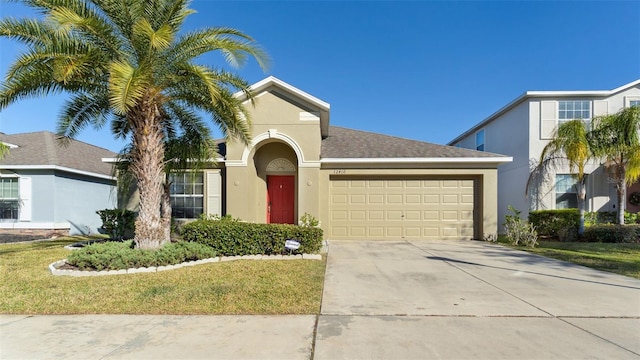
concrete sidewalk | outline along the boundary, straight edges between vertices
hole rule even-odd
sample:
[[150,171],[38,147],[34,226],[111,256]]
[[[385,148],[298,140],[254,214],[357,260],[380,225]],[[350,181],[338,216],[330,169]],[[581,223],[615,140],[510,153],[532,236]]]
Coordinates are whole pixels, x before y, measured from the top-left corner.
[[161,316],[112,315],[50,316],[0,316],[0,359],[351,359],[640,359],[640,281],[530,254],[491,244],[476,242],[366,242],[348,242],[332,241],[330,245],[321,314],[317,316]]
[[108,315],[16,316],[1,315],[0,320],[0,360],[17,359],[59,360],[68,359],[262,359],[310,359],[316,316],[192,316]]

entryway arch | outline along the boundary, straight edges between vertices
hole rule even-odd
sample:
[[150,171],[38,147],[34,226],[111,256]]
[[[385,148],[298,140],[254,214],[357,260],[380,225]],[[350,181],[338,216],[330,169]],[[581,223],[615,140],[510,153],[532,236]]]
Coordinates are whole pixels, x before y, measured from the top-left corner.
[[256,145],[253,160],[260,183],[257,194],[259,198],[265,199],[265,207],[256,211],[263,211],[265,223],[282,223],[295,224],[297,218],[298,180],[298,158],[296,153],[290,145],[276,139],[270,139]]

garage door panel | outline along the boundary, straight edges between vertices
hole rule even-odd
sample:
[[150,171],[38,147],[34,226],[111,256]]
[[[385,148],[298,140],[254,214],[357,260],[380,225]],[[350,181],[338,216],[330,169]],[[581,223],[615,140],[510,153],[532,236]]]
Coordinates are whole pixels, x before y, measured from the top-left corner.
[[408,210],[406,211],[405,212],[405,219],[408,221],[420,221],[422,220],[421,215],[421,211],[419,210]]
[[331,218],[333,221],[346,220],[348,219],[348,215],[347,217],[348,212],[345,210],[332,210],[331,214]]
[[446,221],[458,221],[459,219],[459,212],[455,210],[446,210],[441,212],[441,220]]
[[382,210],[369,210],[368,213],[368,220],[373,221],[379,221],[384,220],[384,211]]
[[368,197],[368,203],[372,205],[383,204],[384,204],[384,195],[380,194],[369,194]]
[[391,239],[410,238],[441,239],[471,239],[474,234],[474,184],[473,180],[410,180],[383,180],[377,179],[359,180],[349,180],[331,179],[330,190],[331,237],[343,239]]
[[342,194],[340,195],[333,195],[331,196],[331,200],[333,204],[346,204],[347,202],[348,197],[346,194]]

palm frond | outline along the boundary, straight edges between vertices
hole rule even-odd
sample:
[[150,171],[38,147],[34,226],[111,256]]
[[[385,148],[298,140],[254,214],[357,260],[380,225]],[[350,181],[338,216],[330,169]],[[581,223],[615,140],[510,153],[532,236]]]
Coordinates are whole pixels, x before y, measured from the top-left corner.
[[138,68],[133,67],[130,63],[116,61],[111,64],[109,71],[111,75],[109,81],[110,99],[113,109],[116,114],[123,115],[130,111],[143,97],[148,86],[150,85],[145,73]]
[[111,115],[107,93],[81,93],[73,95],[66,103],[60,115],[57,130],[57,135],[69,138],[75,138],[82,129],[89,125],[96,129],[100,129],[107,122]]

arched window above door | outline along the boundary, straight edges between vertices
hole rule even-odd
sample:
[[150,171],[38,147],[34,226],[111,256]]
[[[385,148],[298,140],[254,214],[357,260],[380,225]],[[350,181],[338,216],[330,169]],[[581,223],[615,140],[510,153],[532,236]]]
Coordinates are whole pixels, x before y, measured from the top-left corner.
[[266,167],[266,171],[272,173],[291,173],[296,171],[295,165],[290,161],[284,158],[278,158],[271,161]]

